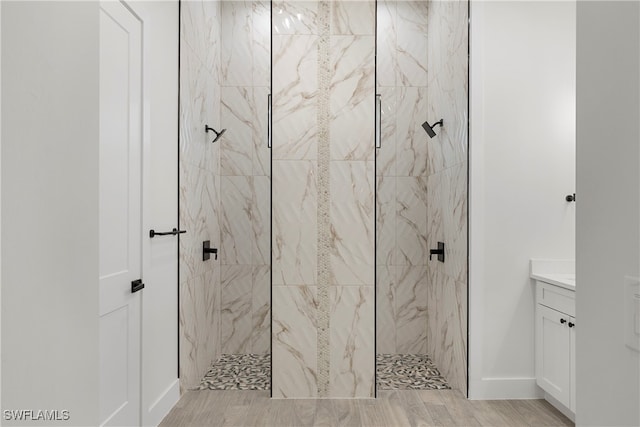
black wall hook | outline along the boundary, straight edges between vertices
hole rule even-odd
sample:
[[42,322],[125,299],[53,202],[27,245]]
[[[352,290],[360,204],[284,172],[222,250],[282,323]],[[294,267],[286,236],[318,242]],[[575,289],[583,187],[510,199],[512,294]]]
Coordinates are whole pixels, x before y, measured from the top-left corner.
[[212,143],[215,143],[226,131],[226,129],[223,129],[219,132],[212,128],[207,125],[205,125],[205,132],[207,132],[211,131],[215,133],[215,137]]

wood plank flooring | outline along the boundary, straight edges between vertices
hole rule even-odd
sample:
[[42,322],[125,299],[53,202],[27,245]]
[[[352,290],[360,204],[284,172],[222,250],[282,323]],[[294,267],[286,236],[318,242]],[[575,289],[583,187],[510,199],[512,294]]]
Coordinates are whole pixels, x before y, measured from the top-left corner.
[[477,401],[467,400],[458,390],[407,390],[379,391],[379,398],[363,400],[331,399],[300,399],[282,400],[269,398],[269,392],[262,391],[212,390],[188,391],[162,422],[160,427],[195,426],[245,427],[260,426],[294,427],[315,426],[345,426],[352,427],[387,426],[392,427],[415,426],[488,426],[492,427],[541,426],[575,426],[572,422],[544,400],[517,400]]

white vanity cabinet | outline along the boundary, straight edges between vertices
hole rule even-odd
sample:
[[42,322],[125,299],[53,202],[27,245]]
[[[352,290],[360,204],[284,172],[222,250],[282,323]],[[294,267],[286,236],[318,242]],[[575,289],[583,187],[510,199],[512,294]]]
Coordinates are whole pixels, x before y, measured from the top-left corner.
[[576,329],[575,310],[575,291],[568,287],[560,286],[536,280],[536,322],[535,326],[536,372],[537,383],[546,393],[554,398],[573,413],[575,413],[575,333]]

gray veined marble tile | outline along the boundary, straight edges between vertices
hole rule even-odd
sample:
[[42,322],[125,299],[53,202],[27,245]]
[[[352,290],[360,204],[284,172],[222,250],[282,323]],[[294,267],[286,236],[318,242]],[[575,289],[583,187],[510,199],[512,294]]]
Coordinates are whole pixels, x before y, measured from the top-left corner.
[[220,219],[221,223],[221,243],[219,256],[222,264],[251,264],[252,242],[251,208],[252,204],[252,177],[238,176],[223,176],[221,180],[221,203],[224,208]]
[[331,121],[330,125],[331,145],[331,160],[373,160],[374,152],[374,137],[372,124],[374,119],[374,111],[372,107],[374,92],[374,73],[375,41],[373,36],[332,36],[330,45],[332,72],[330,91],[330,107]]
[[398,87],[396,92],[397,114],[396,130],[397,134],[396,163],[396,176],[426,176],[427,168],[428,136],[422,127],[422,123],[429,118],[427,112],[428,100],[426,87]]
[[330,167],[331,203],[330,207],[331,229],[331,248],[330,261],[334,279],[336,285],[374,285],[374,233],[373,162],[360,162],[332,161]]
[[221,38],[222,42],[221,59],[222,86],[251,86],[253,81],[252,30],[252,5],[250,1],[222,1],[221,6],[222,19],[221,26]]
[[392,87],[396,86],[396,77],[398,73],[397,54],[397,31],[396,27],[397,11],[397,1],[392,1],[382,0],[377,2],[377,83],[379,87]]
[[397,177],[397,215],[396,219],[397,241],[396,265],[423,265],[428,262],[427,231],[427,205],[428,195],[426,179],[421,177]]
[[335,1],[331,2],[331,33],[334,35],[374,35],[375,31],[375,1],[363,1]]
[[252,180],[252,195],[251,214],[252,236],[251,240],[252,244],[252,250],[251,259],[253,265],[265,265],[270,263],[271,251],[271,210],[270,195],[271,187],[270,177],[266,176],[254,176]]
[[304,159],[316,159],[317,153],[317,36],[312,35],[290,36],[279,36],[273,36],[273,79],[272,96],[273,114],[272,118],[273,128],[273,144],[272,153],[273,159],[299,160]]
[[397,266],[396,271],[395,287],[396,305],[396,338],[397,346],[396,351],[401,354],[427,354],[427,334],[425,326],[427,322],[427,301],[428,295],[427,270],[426,266]]
[[303,397],[313,398],[317,396],[317,311],[316,288],[311,286],[274,286],[272,307],[273,311],[272,352],[273,361],[272,382],[272,392],[274,398]]
[[253,265],[221,265],[221,272],[221,343],[222,353],[230,354],[247,353],[251,352],[252,330],[252,289]]
[[427,72],[428,68],[427,59],[427,36],[428,2],[418,1],[401,1],[397,3],[397,25],[396,29],[397,39],[397,71],[396,80],[397,84],[405,86],[427,86]]
[[376,346],[377,344],[376,353],[382,353],[393,354],[397,353],[396,334],[396,267],[389,265],[378,265],[377,268],[376,302],[377,306],[376,317],[376,329],[377,333]]
[[309,34],[317,34],[317,2],[313,1],[282,1],[274,0],[272,6],[272,26],[274,35]]
[[397,213],[396,184],[397,178],[394,176],[377,176],[376,201],[376,237],[377,241],[376,250],[376,265],[396,265],[396,237],[397,233],[396,218]]
[[340,397],[359,398],[370,398],[374,396],[374,377],[375,363],[374,332],[373,328],[374,320],[374,288],[367,286],[348,287],[342,286],[338,286],[330,288],[331,321],[331,332],[330,336],[331,354],[330,396],[336,398]]
[[270,86],[271,72],[271,5],[269,1],[263,0],[252,2],[252,32],[253,82],[253,87],[260,86],[266,87]]
[[276,190],[273,194],[272,206],[273,242],[272,251],[273,267],[273,285],[312,285],[316,284],[317,266],[317,176],[315,161],[274,161],[272,174],[273,186]]
[[254,129],[257,125],[255,121],[256,107],[252,87],[223,87],[221,101],[222,106],[220,126],[228,129],[219,141],[220,153],[221,175],[237,176],[238,175],[251,176],[253,172],[253,153],[254,147],[253,143]]
[[254,265],[252,275],[252,299],[251,308],[252,324],[251,347],[251,353],[260,355],[269,353],[271,340],[270,333],[270,323],[271,319],[270,314],[271,307],[270,294],[270,265]]

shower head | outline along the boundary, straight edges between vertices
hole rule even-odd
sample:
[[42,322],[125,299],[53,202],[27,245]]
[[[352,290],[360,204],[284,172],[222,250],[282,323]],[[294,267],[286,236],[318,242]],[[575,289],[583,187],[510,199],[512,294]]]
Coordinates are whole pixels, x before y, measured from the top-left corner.
[[207,125],[205,125],[205,132],[213,131],[215,133],[215,137],[212,143],[215,143],[226,131],[226,129],[223,129],[219,132],[212,128]]
[[440,120],[432,125],[430,125],[426,120],[422,125],[422,126],[429,136],[431,138],[435,137],[436,135],[435,131],[433,129],[436,125],[440,125],[441,128],[443,125],[443,119],[440,119]]

